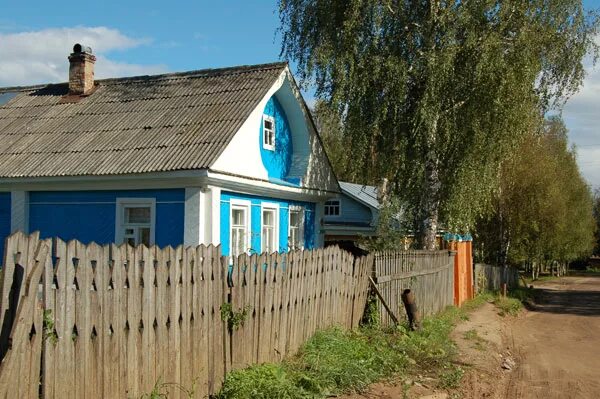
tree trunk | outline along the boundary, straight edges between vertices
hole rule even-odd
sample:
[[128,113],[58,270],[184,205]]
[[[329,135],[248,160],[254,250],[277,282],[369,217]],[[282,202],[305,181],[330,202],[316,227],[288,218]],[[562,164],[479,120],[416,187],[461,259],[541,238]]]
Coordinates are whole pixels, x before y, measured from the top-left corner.
[[441,184],[439,176],[439,164],[435,147],[437,128],[437,118],[434,118],[429,128],[428,138],[427,142],[428,148],[425,161],[425,171],[424,182],[421,194],[421,214],[419,230],[419,244],[422,249],[431,250],[437,249],[437,243],[436,236],[438,227]]

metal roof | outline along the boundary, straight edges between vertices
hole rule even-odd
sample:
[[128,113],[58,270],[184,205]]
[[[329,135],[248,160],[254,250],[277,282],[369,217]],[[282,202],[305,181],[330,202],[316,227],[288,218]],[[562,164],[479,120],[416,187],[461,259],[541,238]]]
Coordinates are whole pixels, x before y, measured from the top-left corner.
[[38,177],[124,174],[209,168],[222,152],[238,130],[288,65],[284,63],[267,64],[128,78],[99,80],[94,92],[88,96],[68,96],[68,83],[16,88],[0,88],[0,96],[8,98],[8,102],[0,103],[0,177]]
[[339,181],[340,187],[343,193],[350,196],[367,205],[376,209],[380,209],[380,204],[378,200],[377,187],[340,181]]

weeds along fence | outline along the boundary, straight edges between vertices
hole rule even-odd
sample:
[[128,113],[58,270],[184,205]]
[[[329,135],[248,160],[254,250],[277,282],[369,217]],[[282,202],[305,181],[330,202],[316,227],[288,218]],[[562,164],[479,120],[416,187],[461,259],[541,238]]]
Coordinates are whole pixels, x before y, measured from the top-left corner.
[[496,291],[501,289],[503,283],[507,283],[507,288],[511,289],[519,286],[519,277],[518,270],[513,267],[504,267],[485,264],[475,264],[475,287],[477,292],[490,291]]
[[[454,271],[454,259],[455,253],[450,251],[427,251],[413,250],[400,252],[390,251],[378,252],[374,254],[374,281],[378,290],[389,309],[399,320],[404,319],[406,315],[401,295],[406,288],[414,292],[419,312],[422,317],[434,314],[454,304],[454,290],[455,286]],[[392,318],[381,302],[378,301],[380,320],[382,326],[389,326],[393,324]]]
[[289,254],[239,256],[234,262],[231,277],[232,286],[230,302],[234,314],[246,314],[244,323],[233,328],[231,340],[232,367],[236,369],[259,363],[278,361],[293,353],[318,330],[337,325],[352,328],[358,327],[366,304],[368,289],[368,278],[372,261],[371,255],[356,259],[349,253],[332,247],[322,250],[293,252]]
[[316,330],[334,325],[350,328],[357,326],[366,302],[368,277],[373,260],[369,257],[355,258],[338,247],[281,254],[239,257],[231,267],[218,246],[178,247],[172,248],[84,245],[76,241],[40,240],[37,234],[27,236],[17,232],[6,240],[0,307],[2,325],[0,336],[0,398],[78,398],[82,397],[137,398],[151,391],[157,381],[168,383],[169,398],[189,397],[180,387],[193,391],[193,397],[204,397],[217,391],[227,371],[253,363],[276,361],[293,352]]

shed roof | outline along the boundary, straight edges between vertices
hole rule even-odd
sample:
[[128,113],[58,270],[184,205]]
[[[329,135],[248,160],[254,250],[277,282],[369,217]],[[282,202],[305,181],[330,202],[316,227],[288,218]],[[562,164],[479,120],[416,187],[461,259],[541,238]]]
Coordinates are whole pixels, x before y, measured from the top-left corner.
[[377,188],[373,186],[344,182],[340,181],[339,183],[341,189],[344,193],[353,197],[363,203],[376,209],[380,209],[380,204],[378,200]]
[[16,88],[0,88],[0,177],[39,177],[125,174],[210,168],[250,114],[285,69],[286,63],[267,64],[139,77],[99,80],[95,91],[89,96],[76,97],[68,96],[68,83]]

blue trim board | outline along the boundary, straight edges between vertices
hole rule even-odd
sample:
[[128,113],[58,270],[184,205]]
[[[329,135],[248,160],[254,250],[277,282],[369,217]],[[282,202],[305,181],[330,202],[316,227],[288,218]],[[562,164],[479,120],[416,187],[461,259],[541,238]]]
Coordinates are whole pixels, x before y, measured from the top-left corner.
[[261,207],[262,203],[277,204],[279,207],[279,252],[287,252],[288,248],[289,206],[301,206],[304,210],[304,244],[305,248],[310,249],[314,248],[315,240],[315,231],[314,227],[315,215],[315,204],[307,202],[293,201],[279,199],[241,194],[230,192],[221,192],[220,215],[220,240],[223,255],[230,255],[230,212],[231,208],[230,204],[231,200],[245,200],[250,202],[251,206],[250,214],[251,246],[251,250],[260,253],[261,249]]
[[0,260],[0,265],[2,265],[4,261],[4,251],[5,239],[10,235],[11,229],[11,192],[2,192],[0,195],[0,256],[2,257]]
[[156,202],[155,244],[162,247],[169,245],[175,246],[183,243],[184,227],[185,189],[157,189],[155,190],[109,190],[87,191],[56,191],[40,192],[33,191],[29,193],[29,231],[39,230],[42,238],[59,237],[64,240],[76,239],[84,243],[95,242],[99,244],[107,244],[115,241],[116,207],[116,198],[154,198]]

